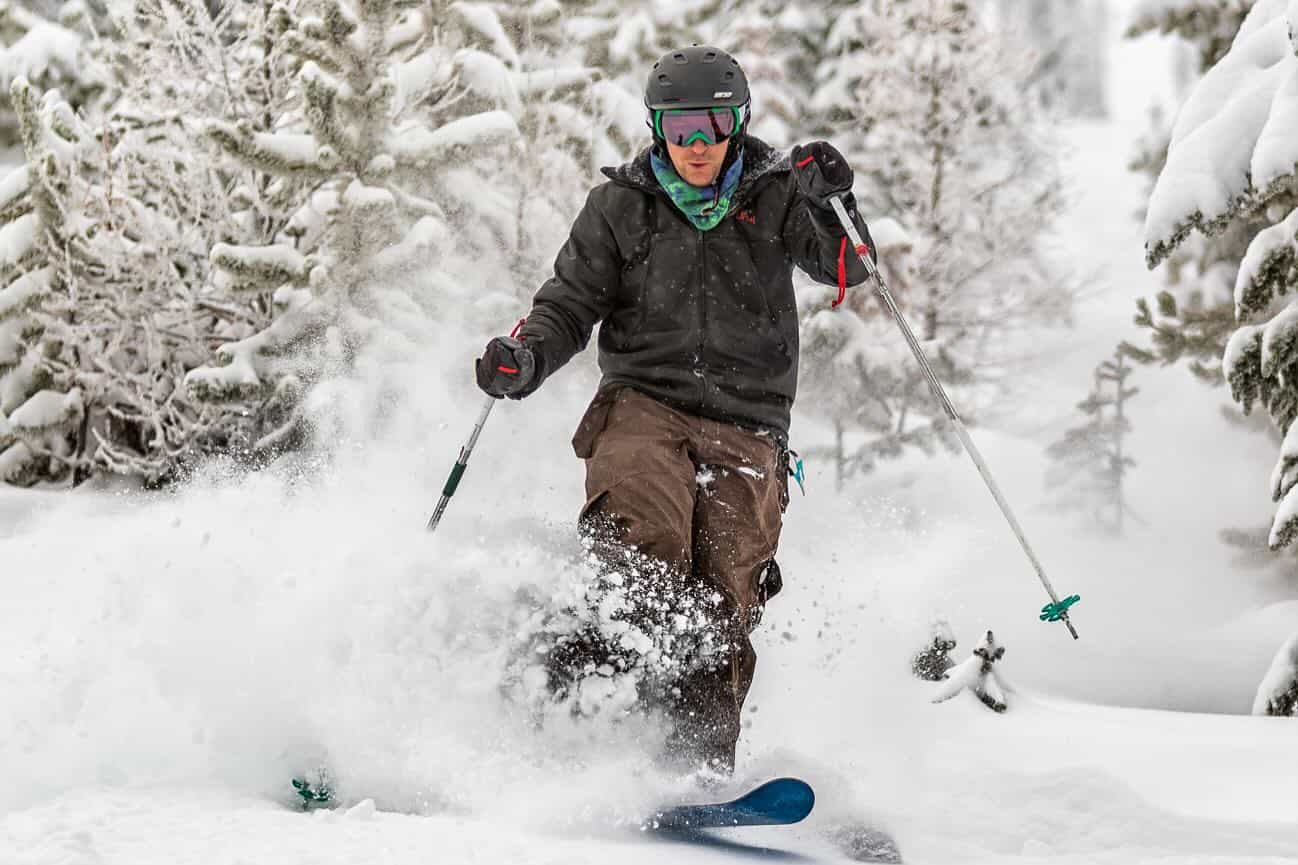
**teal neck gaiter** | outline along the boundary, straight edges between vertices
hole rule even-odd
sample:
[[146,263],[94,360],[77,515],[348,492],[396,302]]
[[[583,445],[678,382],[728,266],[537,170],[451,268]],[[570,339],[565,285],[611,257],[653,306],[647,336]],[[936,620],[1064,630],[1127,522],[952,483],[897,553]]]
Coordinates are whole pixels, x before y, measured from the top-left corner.
[[671,164],[660,157],[655,149],[650,154],[653,171],[660,185],[668,194],[675,205],[695,227],[703,231],[708,231],[720,223],[726,215],[742,174],[743,152],[739,153],[718,184],[705,187],[697,187],[688,183],[679,176]]

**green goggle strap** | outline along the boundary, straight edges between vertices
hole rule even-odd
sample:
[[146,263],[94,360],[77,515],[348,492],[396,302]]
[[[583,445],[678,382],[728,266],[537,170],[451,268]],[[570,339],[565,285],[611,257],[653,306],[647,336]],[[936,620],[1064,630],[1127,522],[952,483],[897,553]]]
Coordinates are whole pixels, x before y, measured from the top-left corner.
[[[665,139],[661,124],[663,115],[669,110],[678,113],[686,113],[700,109],[658,109],[653,112],[654,122],[654,130],[657,137]],[[705,133],[697,130],[682,146],[690,147],[696,138],[702,139],[705,144],[712,145],[718,142],[709,141]],[[734,115],[736,132],[741,128],[742,118],[739,107],[729,107]]]

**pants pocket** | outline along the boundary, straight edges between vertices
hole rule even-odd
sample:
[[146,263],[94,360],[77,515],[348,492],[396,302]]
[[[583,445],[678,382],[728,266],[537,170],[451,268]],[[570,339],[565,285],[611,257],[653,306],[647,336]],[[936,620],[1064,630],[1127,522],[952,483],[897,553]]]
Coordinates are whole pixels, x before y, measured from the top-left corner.
[[572,445],[575,455],[582,459],[588,459],[592,456],[595,443],[607,425],[609,413],[622,387],[611,387],[598,391],[582,417],[572,439]]

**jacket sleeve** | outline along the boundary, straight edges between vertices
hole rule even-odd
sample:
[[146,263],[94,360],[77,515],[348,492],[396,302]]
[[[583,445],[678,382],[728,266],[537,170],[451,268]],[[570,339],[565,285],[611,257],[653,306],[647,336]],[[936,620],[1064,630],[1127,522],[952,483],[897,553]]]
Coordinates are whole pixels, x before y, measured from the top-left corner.
[[534,296],[532,308],[520,332],[520,337],[533,352],[537,365],[533,390],[587,345],[594,326],[611,312],[623,264],[611,227],[596,200],[598,188],[589,195],[572,227],[569,238],[556,258],[553,276],[544,283]]
[[[798,193],[796,183],[790,180],[791,203],[783,229],[785,244],[795,263],[814,280],[820,283],[842,287],[863,283],[868,275],[865,266],[860,262],[835,214],[811,204]],[[849,192],[844,198],[844,204],[856,228],[869,249],[871,260],[877,263],[877,253],[865,222],[858,213],[853,196]]]

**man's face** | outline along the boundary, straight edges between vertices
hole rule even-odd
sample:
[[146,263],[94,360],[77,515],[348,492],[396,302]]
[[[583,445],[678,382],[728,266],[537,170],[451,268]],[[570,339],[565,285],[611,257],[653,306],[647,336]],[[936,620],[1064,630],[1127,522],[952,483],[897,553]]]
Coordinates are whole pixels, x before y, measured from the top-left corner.
[[729,139],[710,146],[700,139],[696,139],[691,145],[683,146],[665,142],[672,163],[678,175],[688,183],[697,187],[711,186],[716,180],[730,144]]

